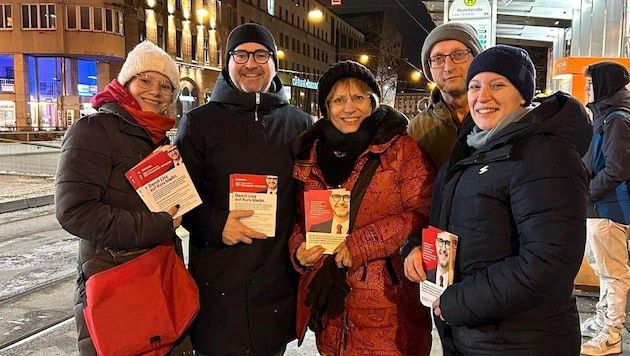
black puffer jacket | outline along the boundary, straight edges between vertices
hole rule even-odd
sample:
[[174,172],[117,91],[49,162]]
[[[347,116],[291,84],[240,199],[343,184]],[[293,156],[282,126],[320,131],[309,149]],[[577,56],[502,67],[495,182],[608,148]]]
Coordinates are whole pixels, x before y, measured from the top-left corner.
[[[80,119],[69,129],[64,138],[56,179],[55,206],[57,219],[65,230],[81,238],[79,246],[79,273],[74,312],[78,330],[80,355],[96,355],[83,318],[83,307],[85,291],[84,282],[92,275],[126,261],[138,255],[132,253],[115,259],[105,248],[116,251],[126,251],[150,248],[173,239],[174,233],[172,217],[167,213],[151,213],[123,174],[130,169],[156,148],[149,135],[127,112],[115,103],[107,103],[100,107],[98,113]],[[162,144],[169,143],[166,139]]]
[[[182,118],[176,140],[177,145],[203,201],[202,207],[184,216],[183,225],[189,230],[192,244],[190,269],[200,289],[201,309],[193,325],[191,334],[195,348],[198,352],[211,355],[268,355],[296,337],[295,325],[297,277],[290,263],[287,243],[296,219],[296,182],[292,179],[293,161],[290,146],[291,141],[309,126],[312,120],[308,114],[289,105],[278,77],[273,78],[272,93],[241,93],[227,82],[228,75],[225,69],[218,80],[209,103],[191,111]],[[278,191],[276,237],[255,241],[250,245],[242,244],[227,246],[222,242],[222,232],[228,215],[229,191],[229,176],[234,173],[278,176]]]
[[587,173],[579,157],[587,150],[591,135],[586,112],[578,101],[565,93],[557,93],[541,101],[541,105],[528,113],[521,120],[508,125],[477,151],[466,145],[467,132],[462,132],[448,161],[439,174],[431,210],[431,224],[459,236],[453,286],[448,287],[440,299],[442,314],[448,324],[437,322],[446,350],[472,355],[578,355],[580,348],[579,321],[573,289],[573,282],[581,263],[585,244],[585,222],[587,191]]

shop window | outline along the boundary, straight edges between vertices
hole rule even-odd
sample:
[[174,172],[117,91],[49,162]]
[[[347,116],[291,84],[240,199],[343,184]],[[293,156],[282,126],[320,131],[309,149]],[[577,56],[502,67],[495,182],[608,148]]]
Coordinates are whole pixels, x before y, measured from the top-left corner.
[[15,91],[14,84],[15,86],[14,71],[14,64],[12,55],[0,55],[0,92],[5,92],[14,93]]

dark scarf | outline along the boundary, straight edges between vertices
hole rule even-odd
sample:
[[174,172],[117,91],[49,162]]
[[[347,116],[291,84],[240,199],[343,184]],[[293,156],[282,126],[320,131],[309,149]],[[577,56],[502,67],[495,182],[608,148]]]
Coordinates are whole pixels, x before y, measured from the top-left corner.
[[174,127],[175,123],[175,119],[167,116],[149,111],[143,111],[139,104],[127,90],[115,78],[105,87],[103,91],[94,96],[91,100],[92,106],[96,109],[108,102],[115,102],[121,106],[134,117],[137,123],[148,131],[154,144],[160,143],[166,136],[166,132]]
[[345,134],[340,131],[327,119],[321,124],[319,141],[316,148],[317,158],[317,162],[322,172],[327,183],[331,186],[339,186],[349,177],[360,154],[363,153],[372,142],[374,135],[383,122],[383,115],[376,115],[372,114],[363,121],[356,132]]

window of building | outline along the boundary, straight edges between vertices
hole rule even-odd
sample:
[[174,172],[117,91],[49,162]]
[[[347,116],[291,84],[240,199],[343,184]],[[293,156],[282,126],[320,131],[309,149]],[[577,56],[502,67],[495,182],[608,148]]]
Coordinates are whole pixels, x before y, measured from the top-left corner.
[[0,4],[0,29],[12,29],[13,25],[12,18],[12,8],[10,4]]
[[209,40],[205,38],[204,37],[203,44],[203,53],[204,63],[209,63]]
[[165,49],[165,34],[164,36],[165,29],[163,25],[157,25],[157,44],[160,48]]
[[175,9],[179,11],[183,10],[182,9],[182,1],[180,0],[175,0]]
[[139,42],[146,40],[146,24],[144,20],[140,19],[138,21],[138,38]]
[[87,60],[77,60],[77,94],[80,96],[85,96],[90,97],[94,96],[97,92],[97,75],[96,62]]
[[176,53],[176,57],[181,58],[182,58],[182,30],[180,29],[176,29],[175,34],[175,41]]
[[222,49],[221,45],[217,44],[216,49],[217,58],[216,61],[216,65],[217,67],[221,67],[222,65]]
[[98,7],[94,7],[93,10],[94,30],[97,31],[103,31],[103,8]]
[[197,35],[195,34],[191,34],[191,60],[194,62],[198,61],[197,60]]
[[107,32],[111,32],[113,31],[112,16],[113,10],[109,9],[106,9],[105,12],[105,31]]
[[15,92],[14,85],[15,82],[14,77],[14,63],[12,55],[0,55],[0,92]]
[[91,30],[91,24],[90,7],[86,6],[81,6],[79,7],[80,11],[80,30]]
[[55,4],[22,4],[22,29],[56,29],[56,25]]

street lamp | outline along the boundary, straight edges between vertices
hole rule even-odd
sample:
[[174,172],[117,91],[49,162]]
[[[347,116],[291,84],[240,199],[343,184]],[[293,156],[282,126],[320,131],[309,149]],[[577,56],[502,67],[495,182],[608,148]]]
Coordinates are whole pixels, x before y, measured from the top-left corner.
[[308,19],[314,22],[321,22],[324,16],[322,11],[318,9],[316,9],[308,12]]

